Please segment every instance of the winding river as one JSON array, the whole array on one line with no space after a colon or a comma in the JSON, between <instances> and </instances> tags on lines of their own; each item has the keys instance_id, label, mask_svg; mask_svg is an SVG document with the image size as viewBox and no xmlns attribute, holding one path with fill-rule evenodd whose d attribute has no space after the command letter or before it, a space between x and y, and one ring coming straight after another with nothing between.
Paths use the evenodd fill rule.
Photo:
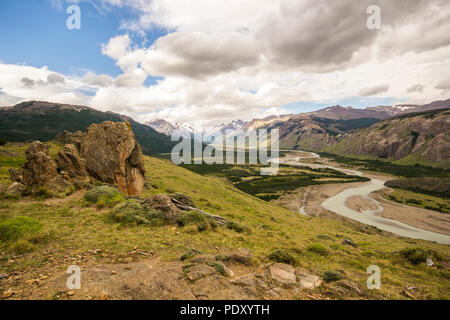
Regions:
<instances>
[{"instance_id":1,"label":"winding river","mask_svg":"<svg viewBox=\"0 0 450 320\"><path fill-rule=\"evenodd\" d=\"M384 210L379 202L369 197L371 193L384 188L385 181L365 176L362 172L325 165L317 164L310 164L301 162L302 159L319 158L320 156L311 152L302 152L303 156L293 155L288 155L283 158L275 160L280 163L295 166L306 166L312 168L329 168L351 175L363 176L371 179L369 183L354 187L350 187L331 197L322 202L321 206L326 209L340 215L368 225L373 226L400 236L409 238L427 240L449 245L450 243L450 236L421 229L412 226L392 219L384 218L378 215ZM377 209L373 210L357 211L350 208L346 205L347 200L354 196L358 196L371 201L376 205ZM303 204L299 211L302 214L307 215L304 204L306 200L303 200Z\"/></svg>"}]
</instances>

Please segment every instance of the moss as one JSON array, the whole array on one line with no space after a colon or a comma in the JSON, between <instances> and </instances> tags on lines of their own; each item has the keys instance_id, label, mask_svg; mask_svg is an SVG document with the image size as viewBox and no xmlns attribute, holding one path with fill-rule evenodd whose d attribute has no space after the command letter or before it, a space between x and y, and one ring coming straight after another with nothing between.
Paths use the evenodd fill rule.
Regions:
<instances>
[{"instance_id":1,"label":"moss","mask_svg":"<svg viewBox=\"0 0 450 320\"><path fill-rule=\"evenodd\" d=\"M342 279L342 274L341 272L332 270L328 270L323 273L323 276L322 276L325 282L331 282L336 281Z\"/></svg>"},{"instance_id":2,"label":"moss","mask_svg":"<svg viewBox=\"0 0 450 320\"><path fill-rule=\"evenodd\" d=\"M91 204L95 204L99 207L113 207L119 203L125 200L120 192L116 188L107 186L99 186L89 190L85 193L84 198L87 202Z\"/></svg>"},{"instance_id":3,"label":"moss","mask_svg":"<svg viewBox=\"0 0 450 320\"><path fill-rule=\"evenodd\" d=\"M269 255L269 259L272 261L294 265L296 265L297 262L294 256L287 251L282 249L277 249L279 250L276 250Z\"/></svg>"},{"instance_id":4,"label":"moss","mask_svg":"<svg viewBox=\"0 0 450 320\"><path fill-rule=\"evenodd\" d=\"M307 251L317 254L321 255L322 256L326 256L330 253L328 251L323 245L319 244L311 244L311 245L307 247Z\"/></svg>"},{"instance_id":5,"label":"moss","mask_svg":"<svg viewBox=\"0 0 450 320\"><path fill-rule=\"evenodd\" d=\"M215 261L213 262L209 262L208 264L213 267L215 268L216 272L222 275L223 276L228 276L225 268L226 268L222 263Z\"/></svg>"},{"instance_id":6,"label":"moss","mask_svg":"<svg viewBox=\"0 0 450 320\"><path fill-rule=\"evenodd\" d=\"M135 200L128 200L119 204L109 213L109 217L115 222L126 224L136 224L163 225L165 222L164 214L160 212L148 208L139 201Z\"/></svg>"},{"instance_id":7,"label":"moss","mask_svg":"<svg viewBox=\"0 0 450 320\"><path fill-rule=\"evenodd\" d=\"M24 216L17 216L19 217L12 218L0 223L0 241L6 242L9 241L14 241L19 239L26 235L30 235L38 232L42 229L42 224L38 221L32 218Z\"/></svg>"}]
</instances>

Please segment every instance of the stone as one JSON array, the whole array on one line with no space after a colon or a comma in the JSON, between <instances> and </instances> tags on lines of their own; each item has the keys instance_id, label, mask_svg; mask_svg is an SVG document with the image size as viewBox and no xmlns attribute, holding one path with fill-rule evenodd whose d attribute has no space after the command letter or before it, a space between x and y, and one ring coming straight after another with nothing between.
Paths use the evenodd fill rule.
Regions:
<instances>
[{"instance_id":1,"label":"stone","mask_svg":"<svg viewBox=\"0 0 450 320\"><path fill-rule=\"evenodd\" d=\"M190 197L184 194L180 193L172 193L174 194L170 194L170 197L176 200L182 204L190 207L197 208L197 206L194 200Z\"/></svg>"},{"instance_id":2,"label":"stone","mask_svg":"<svg viewBox=\"0 0 450 320\"><path fill-rule=\"evenodd\" d=\"M352 240L347 238L348 239L345 239L341 242L345 245L349 245L356 248L357 246Z\"/></svg>"},{"instance_id":3,"label":"stone","mask_svg":"<svg viewBox=\"0 0 450 320\"><path fill-rule=\"evenodd\" d=\"M26 186L19 182L14 182L6 189L5 194L5 195L14 197L19 196L21 196L26 189Z\"/></svg>"},{"instance_id":4,"label":"stone","mask_svg":"<svg viewBox=\"0 0 450 320\"><path fill-rule=\"evenodd\" d=\"M201 264L193 266L189 269L187 276L190 281L195 281L202 278L212 275L216 272L214 267L209 266L204 264Z\"/></svg>"},{"instance_id":5,"label":"stone","mask_svg":"<svg viewBox=\"0 0 450 320\"><path fill-rule=\"evenodd\" d=\"M71 179L77 179L84 180L88 175L86 170L85 161L86 160L82 159L78 151L75 146L71 144L65 145L63 150L59 151L55 158L56 163L58 172L66 172Z\"/></svg>"},{"instance_id":6,"label":"stone","mask_svg":"<svg viewBox=\"0 0 450 320\"><path fill-rule=\"evenodd\" d=\"M118 187L121 192L130 196L135 196L141 194L145 181L145 173L143 157L141 148L135 139L133 131L129 123L107 121L100 124L94 124L89 127L83 136L80 143L80 156L85 159L86 169L91 176L104 182L112 184Z\"/></svg>"},{"instance_id":7,"label":"stone","mask_svg":"<svg viewBox=\"0 0 450 320\"><path fill-rule=\"evenodd\" d=\"M306 270L301 268L297 268L295 273L299 279L299 288L302 289L314 289L322 284L322 279L319 277L310 273Z\"/></svg>"},{"instance_id":8,"label":"stone","mask_svg":"<svg viewBox=\"0 0 450 320\"><path fill-rule=\"evenodd\" d=\"M164 194L158 194L153 196L146 199L145 202L151 206L154 210L159 211L163 213L166 220L170 221L175 222L176 220L180 215L181 214L179 209L173 204L169 196Z\"/></svg>"},{"instance_id":9,"label":"stone","mask_svg":"<svg viewBox=\"0 0 450 320\"><path fill-rule=\"evenodd\" d=\"M57 173L57 166L54 160L50 157L49 150L49 146L38 141L34 141L29 147L26 152L26 157L27 159L18 173L11 173L11 176L23 184L31 187L46 186L48 189L61 191L70 186L70 183Z\"/></svg>"},{"instance_id":10,"label":"stone","mask_svg":"<svg viewBox=\"0 0 450 320\"><path fill-rule=\"evenodd\" d=\"M23 181L23 177L21 173L16 169L12 168L9 169L10 176L10 180L13 182L21 182Z\"/></svg>"},{"instance_id":11,"label":"stone","mask_svg":"<svg viewBox=\"0 0 450 320\"><path fill-rule=\"evenodd\" d=\"M280 283L288 285L295 284L296 280L295 269L290 265L282 263L277 263L270 266L269 267L270 274L272 278Z\"/></svg>"},{"instance_id":12,"label":"stone","mask_svg":"<svg viewBox=\"0 0 450 320\"><path fill-rule=\"evenodd\" d=\"M432 259L431 258L427 258L426 261L426 262L427 267L431 267L434 266L434 263Z\"/></svg>"},{"instance_id":13,"label":"stone","mask_svg":"<svg viewBox=\"0 0 450 320\"><path fill-rule=\"evenodd\" d=\"M5 273L1 273L0 275L0 279L4 279L8 278L8 275Z\"/></svg>"},{"instance_id":14,"label":"stone","mask_svg":"<svg viewBox=\"0 0 450 320\"><path fill-rule=\"evenodd\" d=\"M243 249L241 248L233 252L229 255L229 259L236 262L247 265L250 265L253 257L253 255L251 251L247 249Z\"/></svg>"},{"instance_id":15,"label":"stone","mask_svg":"<svg viewBox=\"0 0 450 320\"><path fill-rule=\"evenodd\" d=\"M15 293L15 292L11 290L6 290L8 291L3 292L2 297L2 299L6 299L12 297Z\"/></svg>"}]
</instances>

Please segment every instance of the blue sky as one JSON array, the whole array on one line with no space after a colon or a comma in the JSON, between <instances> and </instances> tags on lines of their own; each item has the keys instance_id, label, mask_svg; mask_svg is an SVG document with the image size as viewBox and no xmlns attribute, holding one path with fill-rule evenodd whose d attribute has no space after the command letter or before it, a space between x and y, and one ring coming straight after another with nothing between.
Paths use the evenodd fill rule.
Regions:
<instances>
[{"instance_id":1,"label":"blue sky","mask_svg":"<svg viewBox=\"0 0 450 320\"><path fill-rule=\"evenodd\" d=\"M246 0L245 7L240 0L126 0L0 0L0 107L31 99L87 105L101 110L122 113L143 121L156 118L185 122L205 121L209 124L238 119L247 120L273 114L308 112L336 104L358 108L399 103L428 103L434 100L445 99L450 91L450 79L444 70L450 70L450 41L448 35L450 16L450 4L432 0L428 3L414 3L408 12L401 11L401 6L386 4L383 10L393 10L383 22L387 31L368 31L366 24L365 6L361 1L345 1L346 11L336 1L294 0ZM67 7L75 2L81 8L81 30L70 30L66 27ZM412 41L416 34L426 34L432 31L434 36L428 42ZM426 23L428 16L434 16L439 23ZM321 28L317 29L317 21L322 21Z\"/></svg>"}]
</instances>

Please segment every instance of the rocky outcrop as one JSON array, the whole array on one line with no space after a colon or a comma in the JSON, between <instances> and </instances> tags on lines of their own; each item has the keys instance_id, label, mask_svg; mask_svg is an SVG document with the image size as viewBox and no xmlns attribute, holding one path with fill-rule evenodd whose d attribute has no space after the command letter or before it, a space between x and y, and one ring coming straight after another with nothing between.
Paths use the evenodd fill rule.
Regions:
<instances>
[{"instance_id":1,"label":"rocky outcrop","mask_svg":"<svg viewBox=\"0 0 450 320\"><path fill-rule=\"evenodd\" d=\"M117 186L122 193L132 196L141 194L145 181L145 172L142 151L135 138L132 128L128 123L114 122L107 121L100 124L94 124L89 127L80 142L80 156L85 159L86 169L90 175L100 180Z\"/></svg>"},{"instance_id":2,"label":"rocky outcrop","mask_svg":"<svg viewBox=\"0 0 450 320\"><path fill-rule=\"evenodd\" d=\"M62 191L71 184L58 173L56 162L50 157L49 150L49 146L38 141L34 141L29 147L26 152L26 161L19 171L15 170L10 171L11 180L14 182L18 182L26 186L34 187L45 186L52 190Z\"/></svg>"},{"instance_id":3,"label":"rocky outcrop","mask_svg":"<svg viewBox=\"0 0 450 320\"><path fill-rule=\"evenodd\" d=\"M88 174L86 170L85 161L86 160L82 159L74 145L68 144L56 155L55 160L57 166L57 170L64 176L69 179L73 179L84 180L87 178Z\"/></svg>"}]
</instances>

